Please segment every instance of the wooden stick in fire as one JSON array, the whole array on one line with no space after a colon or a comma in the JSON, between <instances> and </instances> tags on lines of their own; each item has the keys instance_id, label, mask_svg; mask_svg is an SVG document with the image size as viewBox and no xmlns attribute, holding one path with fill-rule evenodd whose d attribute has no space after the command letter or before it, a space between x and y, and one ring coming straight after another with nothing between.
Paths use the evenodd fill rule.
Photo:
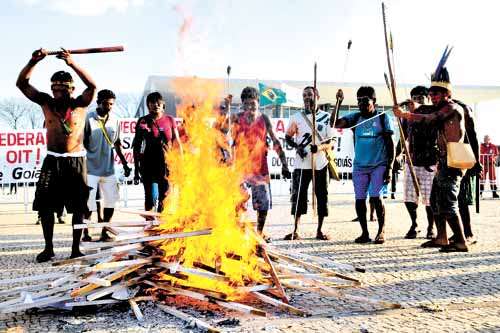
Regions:
<instances>
[{"instance_id":1,"label":"wooden stick in fire","mask_svg":"<svg viewBox=\"0 0 500 333\"><path fill-rule=\"evenodd\" d=\"M87 48L80 49L66 50L68 52L72 54L82 54L99 53L116 52L120 52L124 51L124 47L122 46L113 46L109 47L105 47ZM46 55L56 55L62 52L62 50L59 50L55 51L47 51Z\"/></svg>"},{"instance_id":2,"label":"wooden stick in fire","mask_svg":"<svg viewBox=\"0 0 500 333\"><path fill-rule=\"evenodd\" d=\"M265 262L269 265L270 269L270 273L273 281L280 295L280 297L284 303L288 304L289 300L281 284L278 276L270 258L269 257L266 251L265 247L260 247L260 252Z\"/></svg>"},{"instance_id":3,"label":"wooden stick in fire","mask_svg":"<svg viewBox=\"0 0 500 333\"><path fill-rule=\"evenodd\" d=\"M386 52L390 82L390 90L392 97L394 105L398 105L396 94L396 86L394 74L393 69L393 65L390 54L393 49L392 41L392 37L390 38L391 42L391 45L389 45L389 36L387 31L387 27L385 11L385 5L386 4L382 3L382 15L383 21ZM409 153L401 123L400 119L398 117L397 121L400 134L400 138L404 153L409 166L410 173L417 197L421 196L420 195L420 188L415 172L411 158Z\"/></svg>"}]
</instances>

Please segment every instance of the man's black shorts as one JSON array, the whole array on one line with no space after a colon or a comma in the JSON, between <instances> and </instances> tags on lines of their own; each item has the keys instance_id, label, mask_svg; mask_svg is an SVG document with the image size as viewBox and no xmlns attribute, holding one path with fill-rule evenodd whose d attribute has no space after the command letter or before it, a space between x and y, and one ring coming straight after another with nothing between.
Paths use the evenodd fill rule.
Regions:
<instances>
[{"instance_id":1,"label":"man's black shorts","mask_svg":"<svg viewBox=\"0 0 500 333\"><path fill-rule=\"evenodd\" d=\"M87 204L89 193L89 188L86 181L87 173L85 157L56 157L51 155L47 155L43 163L39 179L37 183L33 207L33 211L46 212L54 212L59 211L64 205L68 213L85 213L88 211Z\"/></svg>"},{"instance_id":2,"label":"man's black shorts","mask_svg":"<svg viewBox=\"0 0 500 333\"><path fill-rule=\"evenodd\" d=\"M460 182L462 177L461 170L447 167L443 167L438 169L433 181L431 193L431 204L434 214L457 216L459 215L458 204L458 198L460 186Z\"/></svg>"}]
</instances>

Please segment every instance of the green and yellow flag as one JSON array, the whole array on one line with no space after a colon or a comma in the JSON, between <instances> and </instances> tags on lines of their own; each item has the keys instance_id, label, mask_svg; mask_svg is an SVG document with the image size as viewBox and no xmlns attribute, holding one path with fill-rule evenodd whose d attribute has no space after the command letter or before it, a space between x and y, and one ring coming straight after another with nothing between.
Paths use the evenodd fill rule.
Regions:
<instances>
[{"instance_id":1,"label":"green and yellow flag","mask_svg":"<svg viewBox=\"0 0 500 333\"><path fill-rule=\"evenodd\" d=\"M259 83L260 100L260 104L261 106L272 105L278 105L283 104L287 102L286 93L280 89L269 87L261 83Z\"/></svg>"}]
</instances>

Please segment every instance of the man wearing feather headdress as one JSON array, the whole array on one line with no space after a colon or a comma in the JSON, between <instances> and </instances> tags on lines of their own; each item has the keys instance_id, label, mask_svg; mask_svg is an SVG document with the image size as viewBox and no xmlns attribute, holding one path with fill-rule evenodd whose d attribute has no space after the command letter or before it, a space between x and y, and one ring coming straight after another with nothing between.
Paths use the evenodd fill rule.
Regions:
<instances>
[{"instance_id":1,"label":"man wearing feather headdress","mask_svg":"<svg viewBox=\"0 0 500 333\"><path fill-rule=\"evenodd\" d=\"M431 86L429 90L429 96L437 112L430 114L420 114L404 111L397 105L392 108L397 117L405 119L411 122L425 122L438 128L438 163L437 172L433 181L431 195L431 203L435 216L435 220L438 231L437 237L423 244L422 247L440 247L442 252L469 252L459 215L458 198L460 183L463 173L462 169L449 167L447 163L447 142L463 142L465 133L464 109L451 99L452 88L447 70L444 66L444 61L441 61L432 78ZM446 221L453 232L454 243L449 243L446 233Z\"/></svg>"}]
</instances>

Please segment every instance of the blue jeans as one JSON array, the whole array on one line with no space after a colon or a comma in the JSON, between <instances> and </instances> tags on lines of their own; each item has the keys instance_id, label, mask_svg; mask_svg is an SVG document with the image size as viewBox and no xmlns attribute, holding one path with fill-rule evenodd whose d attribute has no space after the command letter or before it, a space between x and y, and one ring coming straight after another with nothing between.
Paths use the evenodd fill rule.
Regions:
<instances>
[{"instance_id":1,"label":"blue jeans","mask_svg":"<svg viewBox=\"0 0 500 333\"><path fill-rule=\"evenodd\" d=\"M147 211L152 210L154 206L156 201L158 202L158 206L157 211L160 212L163 210L163 202L166 196L166 194L169 188L169 184L167 180L163 179L162 180L153 182L152 180L147 179L143 179L143 183L145 195L145 210Z\"/></svg>"}]
</instances>

